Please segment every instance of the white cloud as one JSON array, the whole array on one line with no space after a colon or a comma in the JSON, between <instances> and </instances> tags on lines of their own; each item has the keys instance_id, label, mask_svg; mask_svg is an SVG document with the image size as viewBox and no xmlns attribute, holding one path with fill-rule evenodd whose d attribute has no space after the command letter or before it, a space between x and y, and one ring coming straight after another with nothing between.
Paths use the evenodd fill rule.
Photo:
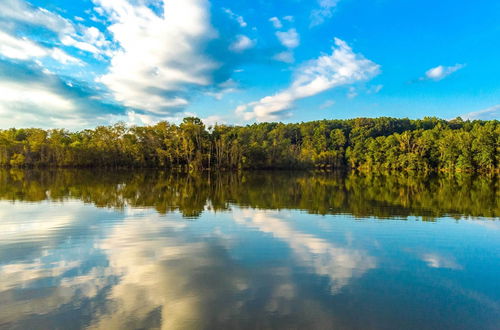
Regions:
<instances>
[{"instance_id":1,"label":"white cloud","mask_svg":"<svg viewBox=\"0 0 500 330\"><path fill-rule=\"evenodd\" d=\"M276 32L276 35L282 45L290 49L298 47L300 43L300 39L299 35L296 30L296 29L292 28L287 31L283 32L280 31Z\"/></svg>"},{"instance_id":2,"label":"white cloud","mask_svg":"<svg viewBox=\"0 0 500 330\"><path fill-rule=\"evenodd\" d=\"M108 73L103 76L99 80L111 90L116 100L129 107L139 109L160 115L171 114L177 108L188 104L185 93L188 86L206 86L212 83L211 74L219 65L204 55L203 48L206 42L217 36L210 24L209 11L209 4L207 0L164 0L159 3L164 7L160 16L143 4L134 4L124 0L109 1L101 0L93 0L112 23L108 28L120 49L114 53Z\"/></svg>"},{"instance_id":3,"label":"white cloud","mask_svg":"<svg viewBox=\"0 0 500 330\"><path fill-rule=\"evenodd\" d=\"M485 109L481 110L464 114L459 117L461 117L466 120L468 119L471 120L499 120L500 118L500 105L496 105Z\"/></svg>"},{"instance_id":4,"label":"white cloud","mask_svg":"<svg viewBox=\"0 0 500 330\"><path fill-rule=\"evenodd\" d=\"M300 43L300 39L299 35L296 30L297 29L292 28L287 31L276 31L276 35L281 44L289 50L281 52L277 54L273 57L275 60L287 63L292 63L295 61L294 56L292 49L298 47Z\"/></svg>"},{"instance_id":5,"label":"white cloud","mask_svg":"<svg viewBox=\"0 0 500 330\"><path fill-rule=\"evenodd\" d=\"M26 23L28 24L42 26L50 30L59 34L72 34L76 32L71 22L66 19L43 8L37 8L30 6L27 2L20 0L2 0L0 3L0 17L9 19L13 21Z\"/></svg>"},{"instance_id":6,"label":"white cloud","mask_svg":"<svg viewBox=\"0 0 500 330\"><path fill-rule=\"evenodd\" d=\"M224 124L226 124L226 121L223 116L216 115L213 115L203 118L202 119L203 122L207 127L212 126Z\"/></svg>"},{"instance_id":7,"label":"white cloud","mask_svg":"<svg viewBox=\"0 0 500 330\"><path fill-rule=\"evenodd\" d=\"M0 30L0 54L11 59L26 60L46 57L50 57L59 62L65 64L71 63L76 64L83 64L80 60L67 54L67 53L58 48L52 48L52 49L44 47L26 38L17 38Z\"/></svg>"},{"instance_id":8,"label":"white cloud","mask_svg":"<svg viewBox=\"0 0 500 330\"><path fill-rule=\"evenodd\" d=\"M233 93L237 91L238 91L237 84L233 79L228 79L228 80L222 83L217 85L217 90L219 91L213 92L208 92L205 94L213 97L217 100L222 100L225 94Z\"/></svg>"},{"instance_id":9,"label":"white cloud","mask_svg":"<svg viewBox=\"0 0 500 330\"><path fill-rule=\"evenodd\" d=\"M76 80L64 80L42 67L29 63L16 63L0 60L0 128L19 127L36 127L47 128L64 127L70 129L79 129L91 127L97 125L110 124L105 119L103 114L113 114L124 113L124 108L116 104L104 102L105 96L99 93L88 86Z\"/></svg>"},{"instance_id":10,"label":"white cloud","mask_svg":"<svg viewBox=\"0 0 500 330\"><path fill-rule=\"evenodd\" d=\"M318 0L318 2L319 8L312 11L310 17L311 21L310 26L313 27L322 24L327 19L332 17L333 13L333 11L337 5L339 1L340 0Z\"/></svg>"},{"instance_id":11,"label":"white cloud","mask_svg":"<svg viewBox=\"0 0 500 330\"><path fill-rule=\"evenodd\" d=\"M426 73L424 78L422 79L428 79L436 81L442 80L443 79L455 72L463 68L465 65L461 64L457 64L454 66L448 66L448 67L440 65L436 67L429 69Z\"/></svg>"},{"instance_id":12,"label":"white cloud","mask_svg":"<svg viewBox=\"0 0 500 330\"><path fill-rule=\"evenodd\" d=\"M72 64L83 65L82 61L74 57L69 55L65 52L59 48L55 48L50 51L50 56L57 61L64 64Z\"/></svg>"},{"instance_id":13,"label":"white cloud","mask_svg":"<svg viewBox=\"0 0 500 330\"><path fill-rule=\"evenodd\" d=\"M254 47L256 43L255 41L251 39L244 35L238 35L237 37L236 35L236 39L230 46L230 50L234 52L242 52L249 49Z\"/></svg>"},{"instance_id":14,"label":"white cloud","mask_svg":"<svg viewBox=\"0 0 500 330\"><path fill-rule=\"evenodd\" d=\"M355 87L351 86L352 87L349 87L348 91L347 96L349 99L353 99L357 97L358 95L358 94Z\"/></svg>"},{"instance_id":15,"label":"white cloud","mask_svg":"<svg viewBox=\"0 0 500 330\"><path fill-rule=\"evenodd\" d=\"M272 120L276 120L289 115L289 111L293 106L295 101L301 99L313 96L335 87L346 85L372 78L379 73L379 65L376 64L359 54L355 54L349 46L342 40L335 38L335 46L332 51L331 55L323 55L306 63L297 70L293 81L289 87L271 96L267 96L258 101L237 107L236 113L243 116L247 120L255 119L259 121Z\"/></svg>"},{"instance_id":16,"label":"white cloud","mask_svg":"<svg viewBox=\"0 0 500 330\"><path fill-rule=\"evenodd\" d=\"M5 80L0 80L0 120L2 128L15 127L49 127L64 127L70 129L78 129L89 124L88 119L84 119L85 116L79 113L80 109L73 99L63 95L53 88L39 83L30 83Z\"/></svg>"},{"instance_id":17,"label":"white cloud","mask_svg":"<svg viewBox=\"0 0 500 330\"><path fill-rule=\"evenodd\" d=\"M41 57L47 56L48 51L47 53L46 49L27 39L18 39L4 32L0 31L0 53L4 56L10 58L16 59L25 60L32 58Z\"/></svg>"},{"instance_id":18,"label":"white cloud","mask_svg":"<svg viewBox=\"0 0 500 330\"><path fill-rule=\"evenodd\" d=\"M125 121L128 125L132 126L133 125L152 125L157 121L153 117L146 115L134 112L135 111L129 111L127 114L127 120ZM109 121L112 122L114 121Z\"/></svg>"},{"instance_id":19,"label":"white cloud","mask_svg":"<svg viewBox=\"0 0 500 330\"><path fill-rule=\"evenodd\" d=\"M37 107L41 104L46 111L46 115L52 112L65 112L73 110L75 107L73 103L45 86L37 84L29 84L3 80L0 83L0 113L4 113L12 107L19 107L21 102L27 104L28 106Z\"/></svg>"},{"instance_id":20,"label":"white cloud","mask_svg":"<svg viewBox=\"0 0 500 330\"><path fill-rule=\"evenodd\" d=\"M283 27L283 26L279 18L275 17L273 17L268 20L273 24L274 28L279 29Z\"/></svg>"},{"instance_id":21,"label":"white cloud","mask_svg":"<svg viewBox=\"0 0 500 330\"><path fill-rule=\"evenodd\" d=\"M290 23L294 22L294 17L289 15L287 16L282 17L282 19L281 21L278 17L272 17L268 20L273 24L274 28L279 29L283 28L283 25L282 20L284 21L290 22Z\"/></svg>"},{"instance_id":22,"label":"white cloud","mask_svg":"<svg viewBox=\"0 0 500 330\"><path fill-rule=\"evenodd\" d=\"M130 110L125 113L115 114L105 114L98 117L99 120L106 123L113 123L122 122L129 127L134 126L154 125L156 123L160 120L155 116L145 114L141 113L131 110ZM162 120L167 120L167 118L162 118Z\"/></svg>"},{"instance_id":23,"label":"white cloud","mask_svg":"<svg viewBox=\"0 0 500 330\"><path fill-rule=\"evenodd\" d=\"M56 34L60 42L66 46L71 46L90 53L99 54L106 54L109 43L99 30L94 27L87 27L83 25L76 25L69 20L59 15L42 8L37 8L32 6L26 2L21 0L5 0L0 3L0 18L8 20L9 24L2 28L15 31L19 23L40 27L51 31ZM79 17L74 19L80 21Z\"/></svg>"},{"instance_id":24,"label":"white cloud","mask_svg":"<svg viewBox=\"0 0 500 330\"><path fill-rule=\"evenodd\" d=\"M280 61L286 63L292 63L295 61L293 52L289 50L286 51L282 52L281 52L277 54L273 57L275 60Z\"/></svg>"},{"instance_id":25,"label":"white cloud","mask_svg":"<svg viewBox=\"0 0 500 330\"><path fill-rule=\"evenodd\" d=\"M247 24L243 17L234 13L233 11L227 8L223 8L223 10L229 17L237 22L240 26L241 27L246 27L247 25Z\"/></svg>"},{"instance_id":26,"label":"white cloud","mask_svg":"<svg viewBox=\"0 0 500 330\"><path fill-rule=\"evenodd\" d=\"M85 27L80 36L72 35L74 36L66 35L61 37L61 42L66 46L71 46L90 53L95 54L93 55L104 54L109 57L113 55L110 50L110 42L106 38L102 32L98 29L94 27Z\"/></svg>"},{"instance_id":27,"label":"white cloud","mask_svg":"<svg viewBox=\"0 0 500 330\"><path fill-rule=\"evenodd\" d=\"M91 44L84 42L75 40L75 39L70 36L66 36L62 37L61 42L66 46L71 46L90 53L97 54L99 53L99 49Z\"/></svg>"}]
</instances>

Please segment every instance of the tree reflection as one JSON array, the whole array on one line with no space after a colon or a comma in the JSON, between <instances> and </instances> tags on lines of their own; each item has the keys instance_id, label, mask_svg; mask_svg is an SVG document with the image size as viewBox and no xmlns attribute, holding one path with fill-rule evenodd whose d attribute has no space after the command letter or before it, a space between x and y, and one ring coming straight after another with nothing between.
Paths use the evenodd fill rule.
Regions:
<instances>
[{"instance_id":1,"label":"tree reflection","mask_svg":"<svg viewBox=\"0 0 500 330\"><path fill-rule=\"evenodd\" d=\"M263 209L300 209L315 214L334 214L345 213L360 217L372 216L380 218L422 216L426 221L446 215L458 217L467 216L496 217L500 214L500 201L496 176L447 175L424 176L414 175L369 175L352 172L348 174L311 172L228 172L220 173L200 172L186 173L154 171L124 172L73 170L34 171L0 170L0 199L14 201L63 201L69 199L77 199L101 207L122 208L126 206L139 207L152 207L162 214L178 211L188 218L198 218L204 210L209 209L218 212L230 209L231 203Z\"/></svg>"}]
</instances>

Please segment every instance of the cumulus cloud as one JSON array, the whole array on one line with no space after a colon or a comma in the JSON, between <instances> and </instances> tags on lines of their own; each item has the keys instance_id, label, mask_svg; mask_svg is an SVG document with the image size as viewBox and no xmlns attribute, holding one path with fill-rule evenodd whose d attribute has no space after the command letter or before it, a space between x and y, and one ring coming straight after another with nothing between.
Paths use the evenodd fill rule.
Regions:
<instances>
[{"instance_id":1,"label":"cumulus cloud","mask_svg":"<svg viewBox=\"0 0 500 330\"><path fill-rule=\"evenodd\" d=\"M295 61L293 49L299 46L300 42L300 38L298 33L297 33L296 29L292 28L287 31L277 31L276 36L280 42L282 46L286 47L288 50L281 52L273 56L275 60L287 63L292 63Z\"/></svg>"},{"instance_id":2,"label":"cumulus cloud","mask_svg":"<svg viewBox=\"0 0 500 330\"><path fill-rule=\"evenodd\" d=\"M274 28L279 29L283 27L282 23L278 17L273 17L268 20L273 24Z\"/></svg>"},{"instance_id":3,"label":"cumulus cloud","mask_svg":"<svg viewBox=\"0 0 500 330\"><path fill-rule=\"evenodd\" d=\"M285 47L292 49L298 47L300 43L300 39L299 35L296 30L296 29L292 28L287 31L283 32L280 31L276 32L276 35L281 44Z\"/></svg>"},{"instance_id":4,"label":"cumulus cloud","mask_svg":"<svg viewBox=\"0 0 500 330\"><path fill-rule=\"evenodd\" d=\"M228 79L228 80L224 82L217 85L214 91L205 92L207 93L205 94L213 97L217 100L222 100L224 96L224 95L238 91L237 85L239 85L232 79Z\"/></svg>"},{"instance_id":5,"label":"cumulus cloud","mask_svg":"<svg viewBox=\"0 0 500 330\"><path fill-rule=\"evenodd\" d=\"M110 48L110 42L106 38L104 34L98 29L94 27L84 27L82 31L81 35L75 38L75 36L66 35L61 38L62 43L67 46L72 46L79 49L96 55L103 54L107 55L108 57L112 55Z\"/></svg>"},{"instance_id":6,"label":"cumulus cloud","mask_svg":"<svg viewBox=\"0 0 500 330\"><path fill-rule=\"evenodd\" d=\"M325 22L325 20L332 17L333 13L333 12L339 1L340 0L318 0L318 4L319 8L315 9L311 12L310 19L311 21L310 26L313 27L321 24Z\"/></svg>"},{"instance_id":7,"label":"cumulus cloud","mask_svg":"<svg viewBox=\"0 0 500 330\"><path fill-rule=\"evenodd\" d=\"M246 21L245 20L242 16L236 14L231 10L227 8L223 8L223 11L232 19L238 23L240 27L246 27L247 25Z\"/></svg>"},{"instance_id":8,"label":"cumulus cloud","mask_svg":"<svg viewBox=\"0 0 500 330\"><path fill-rule=\"evenodd\" d=\"M236 35L236 39L230 46L230 50L236 52L242 52L249 49L254 47L256 43L255 41L251 39L244 35L238 35L237 37Z\"/></svg>"},{"instance_id":9,"label":"cumulus cloud","mask_svg":"<svg viewBox=\"0 0 500 330\"><path fill-rule=\"evenodd\" d=\"M426 71L425 75L426 76L421 79L427 80L431 80L438 81L443 79L455 72L463 68L465 65L461 64L457 64L453 66L444 66L440 65L436 67L432 68L427 71Z\"/></svg>"},{"instance_id":10,"label":"cumulus cloud","mask_svg":"<svg viewBox=\"0 0 500 330\"><path fill-rule=\"evenodd\" d=\"M294 16L288 15L289 16L285 16L281 19L277 17L271 17L269 20L273 25L275 29L279 29L283 28L283 22L281 21L287 21L285 22L293 23L295 19L294 20Z\"/></svg>"},{"instance_id":11,"label":"cumulus cloud","mask_svg":"<svg viewBox=\"0 0 500 330\"><path fill-rule=\"evenodd\" d=\"M295 101L301 99L313 96L338 86L347 85L360 81L367 80L373 77L379 73L379 65L378 65L359 54L354 53L350 47L342 40L335 38L335 47L333 47L331 55L324 54L316 59L307 62L296 70L294 79L289 87L271 96L267 96L258 101L238 106L235 113L242 115L245 120L250 120L254 119L259 121L272 120L277 120L290 115L289 111L293 106Z\"/></svg>"},{"instance_id":12,"label":"cumulus cloud","mask_svg":"<svg viewBox=\"0 0 500 330\"><path fill-rule=\"evenodd\" d=\"M62 113L74 110L75 106L72 102L55 92L49 87L37 84L27 84L11 81L4 80L0 82L0 113L9 112L9 107L35 107L39 103L43 104L50 112Z\"/></svg>"},{"instance_id":13,"label":"cumulus cloud","mask_svg":"<svg viewBox=\"0 0 500 330\"><path fill-rule=\"evenodd\" d=\"M497 105L481 110L467 113L460 116L464 119L475 120L499 120L500 118L500 105Z\"/></svg>"},{"instance_id":14,"label":"cumulus cloud","mask_svg":"<svg viewBox=\"0 0 500 330\"><path fill-rule=\"evenodd\" d=\"M83 75L93 76L84 56L77 58L69 53L74 48L100 56L108 51L109 43L100 29L77 24L43 8L34 7L26 1L18 0L8 0L0 2L0 113L1 127L5 128L15 126L31 126L47 128L64 127L71 129L78 129L106 123L104 116L123 112L123 107L102 100L110 98L91 81L81 82ZM87 65L85 74L80 68ZM64 76L57 76L64 72Z\"/></svg>"},{"instance_id":15,"label":"cumulus cloud","mask_svg":"<svg viewBox=\"0 0 500 330\"><path fill-rule=\"evenodd\" d=\"M74 57L69 55L64 51L58 48L48 48L40 45L26 38L17 38L0 30L0 54L8 58L20 60L27 60L39 58L49 57L63 64L73 64L82 65L82 61Z\"/></svg>"},{"instance_id":16,"label":"cumulus cloud","mask_svg":"<svg viewBox=\"0 0 500 330\"><path fill-rule=\"evenodd\" d=\"M75 24L71 21L61 16L43 8L37 8L22 0L5 0L0 3L0 28L4 33L11 32L13 35L21 27L28 26L46 30L56 36L56 40L46 40L47 43L61 43L65 46L75 47L86 52L92 53L95 55L109 55L109 43L104 36L101 31L94 27L89 27L79 24ZM34 41L29 42L34 43Z\"/></svg>"},{"instance_id":17,"label":"cumulus cloud","mask_svg":"<svg viewBox=\"0 0 500 330\"><path fill-rule=\"evenodd\" d=\"M293 63L295 60L293 51L289 50L283 52L281 52L275 55L274 56L273 58L278 61L280 61L286 63Z\"/></svg>"},{"instance_id":18,"label":"cumulus cloud","mask_svg":"<svg viewBox=\"0 0 500 330\"><path fill-rule=\"evenodd\" d=\"M63 64L75 64L82 65L82 61L68 54L60 48L54 46L59 41L72 36L75 38L82 38L73 24L68 20L43 8L37 8L22 0L5 0L0 3L0 54L7 58L23 60L32 60L38 58L49 57ZM55 40L44 40L44 46L26 36L19 34L24 26L29 26L48 31L56 36Z\"/></svg>"},{"instance_id":19,"label":"cumulus cloud","mask_svg":"<svg viewBox=\"0 0 500 330\"><path fill-rule=\"evenodd\" d=\"M75 129L93 126L98 123L108 123L103 114L123 113L124 109L120 106L102 101L96 91L77 82L72 83L64 81L56 75L48 73L39 67L0 61L0 127L5 128L22 126L47 128L60 127Z\"/></svg>"},{"instance_id":20,"label":"cumulus cloud","mask_svg":"<svg viewBox=\"0 0 500 330\"><path fill-rule=\"evenodd\" d=\"M358 95L358 93L355 87L351 86L352 87L349 87L347 95L347 98L352 99L356 98Z\"/></svg>"},{"instance_id":21,"label":"cumulus cloud","mask_svg":"<svg viewBox=\"0 0 500 330\"><path fill-rule=\"evenodd\" d=\"M5 24L5 20L8 20L9 22L22 23L30 25L42 26L51 31L61 34L70 34L75 33L74 27L70 21L43 8L37 8L22 0L2 0L0 3L0 18Z\"/></svg>"},{"instance_id":22,"label":"cumulus cloud","mask_svg":"<svg viewBox=\"0 0 500 330\"><path fill-rule=\"evenodd\" d=\"M207 57L203 51L207 41L217 36L210 23L208 0L161 1L162 11L160 16L150 8L141 4L133 4L124 0L111 1L93 0L107 16L112 23L107 28L120 48L112 58L108 73L98 79L111 90L116 100L131 108L139 109L159 115L172 114L188 104L186 93L188 86L207 86L212 83L210 73L220 65Z\"/></svg>"},{"instance_id":23,"label":"cumulus cloud","mask_svg":"<svg viewBox=\"0 0 500 330\"><path fill-rule=\"evenodd\" d=\"M56 126L87 127L87 112L94 116L98 115L96 124L116 120L121 120L144 123L173 119L185 114L184 109L188 104L190 96L211 90L219 99L225 93L233 91L220 85L229 79L236 65L246 58L245 51L255 46L256 41L243 34L234 34L234 27L218 26L218 32L210 24L210 4L208 0L158 0L151 1L119 0L113 1L93 0L94 8L84 11L89 17L88 22L93 20L105 27L87 26L80 19L72 21L45 9L36 7L23 0L5 0L0 3L0 59L16 62L24 61L28 67L35 71L33 80L22 84L22 94L30 96L21 100L19 92L1 101L2 115L13 120L3 121L4 126L10 124L46 127ZM76 103L66 112L76 114L70 123L67 115L61 117L57 107L44 109L44 103L33 103L36 95L53 100L58 98ZM98 114L92 110L83 110L79 106L100 103L94 108L103 110L103 100L113 105L111 111ZM78 92L67 91L83 85L92 86L87 92L93 96L85 103ZM3 81L3 91L10 90L16 83L18 76L14 75ZM243 18L230 10L224 12L242 27L247 25ZM39 83L49 79L49 85ZM20 100L16 103L12 100L15 96ZM96 61L91 60L86 56L93 56ZM78 67L86 65L85 71Z\"/></svg>"},{"instance_id":24,"label":"cumulus cloud","mask_svg":"<svg viewBox=\"0 0 500 330\"><path fill-rule=\"evenodd\" d=\"M202 118L203 123L208 127L212 126L225 124L227 123L226 119L222 116L216 115L212 115L204 118Z\"/></svg>"}]
</instances>

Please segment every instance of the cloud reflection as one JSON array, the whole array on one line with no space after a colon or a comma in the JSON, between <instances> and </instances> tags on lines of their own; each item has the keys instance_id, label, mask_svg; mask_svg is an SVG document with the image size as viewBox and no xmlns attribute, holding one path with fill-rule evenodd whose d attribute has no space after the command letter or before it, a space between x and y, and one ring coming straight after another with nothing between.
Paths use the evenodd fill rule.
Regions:
<instances>
[{"instance_id":1,"label":"cloud reflection","mask_svg":"<svg viewBox=\"0 0 500 330\"><path fill-rule=\"evenodd\" d=\"M30 328L35 325L50 328L50 324L64 326L63 322L71 315L71 326L98 329L147 328L179 329L224 326L231 327L243 325L269 327L286 326L305 321L318 329L334 322L333 317L311 292L304 290L294 277L294 265L287 262L274 265L251 265L233 255L234 244L241 244L238 234L219 231L235 219L224 216L225 222L201 228L183 220L179 213L164 217L151 210L128 210L118 213L96 209L73 201L63 204L23 204L25 211L13 216L18 210L17 205L10 204L2 210L3 223L3 228L9 231L12 243L24 245L31 253L13 258L4 252L12 250L13 244L0 244L0 252L4 253L0 266L1 283L0 288L0 324L11 327ZM318 252L327 248L321 240L310 239L309 247ZM98 220L100 211L119 216L116 220ZM82 212L87 207L92 213ZM299 241L297 248L305 244Z\"/></svg>"},{"instance_id":2,"label":"cloud reflection","mask_svg":"<svg viewBox=\"0 0 500 330\"><path fill-rule=\"evenodd\" d=\"M216 327L223 324L229 327L244 324L254 324L268 318L266 313L304 318L303 312L294 309L302 303L296 299L296 286L291 277L291 269L283 267L249 269L229 255L229 245L220 234L206 233L194 239L189 233L190 228L185 223L152 215L145 219L128 219L123 225L116 227L111 235L99 245L108 255L110 269L121 279L111 290L107 298L111 303L111 310L99 315L90 328L95 329L109 329L136 328L157 323L160 329L191 329ZM315 315L328 315L319 307Z\"/></svg>"},{"instance_id":3,"label":"cloud reflection","mask_svg":"<svg viewBox=\"0 0 500 330\"><path fill-rule=\"evenodd\" d=\"M306 234L296 230L291 226L290 222L283 219L281 213L273 211L264 211L248 209L234 211L235 220L240 223L257 229L287 243L293 251L298 261L311 269L315 274L328 277L330 281L331 292L336 293L349 283L352 278L359 277L369 270L376 267L376 259L368 255L363 251L339 246L322 238L318 238L310 234Z\"/></svg>"},{"instance_id":4,"label":"cloud reflection","mask_svg":"<svg viewBox=\"0 0 500 330\"><path fill-rule=\"evenodd\" d=\"M428 267L433 268L445 268L458 270L463 268L455 261L455 258L449 256L445 256L435 253L427 253L422 256L422 260L426 263Z\"/></svg>"},{"instance_id":5,"label":"cloud reflection","mask_svg":"<svg viewBox=\"0 0 500 330\"><path fill-rule=\"evenodd\" d=\"M12 328L51 328L38 320L43 317L45 321L52 315L57 315L73 304L81 304L85 301L94 297L106 287L113 278L99 262L99 251L93 247L93 236L89 234L96 219L87 222L86 230L82 228L82 221L87 220L83 216L88 209L92 209L94 218L98 218L98 211L79 202L69 202L63 207L46 203L34 204L13 204L3 202L0 209L0 306L0 327L5 326ZM78 235L86 234L87 240L79 245L71 241ZM90 266L85 263L93 257L95 263Z\"/></svg>"}]
</instances>

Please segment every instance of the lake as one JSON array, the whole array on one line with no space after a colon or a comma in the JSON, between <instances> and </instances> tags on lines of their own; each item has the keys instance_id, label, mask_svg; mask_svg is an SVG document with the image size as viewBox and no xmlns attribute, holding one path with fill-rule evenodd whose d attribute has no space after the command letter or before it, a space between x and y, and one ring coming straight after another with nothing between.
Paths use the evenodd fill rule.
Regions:
<instances>
[{"instance_id":1,"label":"lake","mask_svg":"<svg viewBox=\"0 0 500 330\"><path fill-rule=\"evenodd\" d=\"M377 175L293 172L198 173L188 174L148 171L41 170L37 171L1 170L0 175L0 329L372 329L500 329L500 196L497 177L459 175Z\"/></svg>"}]
</instances>

